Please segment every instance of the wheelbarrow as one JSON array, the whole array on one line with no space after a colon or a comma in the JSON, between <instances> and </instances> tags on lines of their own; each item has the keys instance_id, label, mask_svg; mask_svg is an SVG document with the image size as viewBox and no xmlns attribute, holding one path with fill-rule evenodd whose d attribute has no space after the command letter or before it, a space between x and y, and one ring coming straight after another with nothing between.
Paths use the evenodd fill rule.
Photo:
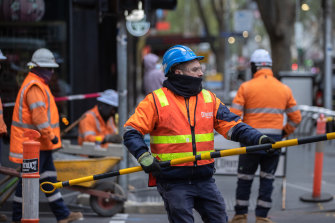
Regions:
<instances>
[{"instance_id":1,"label":"wheelbarrow","mask_svg":"<svg viewBox=\"0 0 335 223\"><path fill-rule=\"evenodd\" d=\"M84 176L97 174L112 170L120 161L122 157L122 146L117 144L112 144L106 149L101 149L97 148L91 143L84 143L83 146L75 145L71 145L69 141L62 140L63 148L59 154L54 157L54 163L57 173L57 180L61 181L65 181L70 179L84 177ZM90 206L94 212L101 216L107 217L115 215L123 210L126 199L125 193L121 186L115 182L115 179L110 179L105 181L92 181L78 184L68 188L68 189L85 193L90 195L89 202ZM80 156L67 156L71 158L65 158L64 153L76 154L80 154ZM82 157L84 156L95 156L94 158ZM61 158L59 155L62 153Z\"/></svg>"}]
</instances>

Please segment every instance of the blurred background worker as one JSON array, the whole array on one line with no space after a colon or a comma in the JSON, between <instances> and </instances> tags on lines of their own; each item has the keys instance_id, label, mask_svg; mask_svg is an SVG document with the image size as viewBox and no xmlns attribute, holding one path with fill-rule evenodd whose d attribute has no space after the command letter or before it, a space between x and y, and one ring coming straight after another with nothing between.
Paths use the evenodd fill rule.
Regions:
<instances>
[{"instance_id":1,"label":"blurred background worker","mask_svg":"<svg viewBox=\"0 0 335 223\"><path fill-rule=\"evenodd\" d=\"M79 127L78 144L82 145L83 141L101 143L103 148L108 146L107 142L108 143L121 143L122 139L118 133L117 126L115 122L115 116L117 112L118 106L118 95L116 91L112 90L105 90L97 100L97 104L91 109L85 113L83 118L79 123Z\"/></svg>"},{"instance_id":2,"label":"blurred background worker","mask_svg":"<svg viewBox=\"0 0 335 223\"><path fill-rule=\"evenodd\" d=\"M161 68L161 65L157 62L159 62L159 57L154 54L150 53L146 55L145 55L143 59L144 67L143 85L143 89L145 94L146 95L157 89L161 88L163 86L163 82L165 78L163 71Z\"/></svg>"},{"instance_id":3,"label":"blurred background worker","mask_svg":"<svg viewBox=\"0 0 335 223\"><path fill-rule=\"evenodd\" d=\"M242 122L238 116L230 112L228 108L211 92L202 88L202 78L204 73L200 62L204 57L198 56L188 47L181 45L176 45L165 52L163 59L164 72L167 77L162 87L147 95L145 99L140 102L134 113L125 124L124 143L132 155L138 160L144 171L156 177L158 190L163 199L168 216L170 222L187 223L194 222L193 208L198 211L204 222L214 222L227 223L227 217L224 200L217 187L213 175L215 171L214 164L214 159L197 161L166 167L160 167L159 161L165 161L214 151L214 129L219 133L229 139L251 145L262 143L273 143L273 140ZM150 142L151 154L142 137L146 134L150 134ZM149 181L150 185L154 186L155 182Z\"/></svg>"},{"instance_id":4,"label":"blurred background worker","mask_svg":"<svg viewBox=\"0 0 335 223\"><path fill-rule=\"evenodd\" d=\"M40 149L39 172L40 170L40 182L48 181L56 184L56 171L53 163L52 150L59 149L61 146L58 110L53 96L49 88L48 84L54 72L54 68L60 67L55 61L54 56L50 50L44 48L40 48L33 53L31 61L28 64L30 71L23 82L17 96L13 114L11 130L9 160L13 162L22 164L23 156L23 148L22 144L24 140L23 134L26 129L33 129L37 130L42 134L39 140L41 144ZM70 212L63 202L62 196L58 190L54 192L46 195L51 209L56 217L59 223L67 223L79 219L83 217L80 212ZM13 200L13 214L12 218L13 222L20 222L22 215L22 181L20 178Z\"/></svg>"},{"instance_id":5,"label":"blurred background worker","mask_svg":"<svg viewBox=\"0 0 335 223\"><path fill-rule=\"evenodd\" d=\"M7 127L4 121L3 116L3 110L1 98L1 94L0 96L0 165L1 167L2 158L1 160L2 148L2 137L7 134ZM7 59L7 57L3 55L2 51L0 49L0 71L1 69L1 62ZM3 222L7 221L7 219L6 215L2 214L0 214L0 221Z\"/></svg>"},{"instance_id":6,"label":"blurred background worker","mask_svg":"<svg viewBox=\"0 0 335 223\"><path fill-rule=\"evenodd\" d=\"M7 134L7 127L4 121L3 116L3 109L2 105L1 96L0 94L0 156L1 158L1 155L2 137ZM7 59L7 57L3 55L2 51L0 49L0 71L1 69L1 62ZM0 166L2 160L0 159ZM1 216L0 218L1 220Z\"/></svg>"},{"instance_id":7,"label":"blurred background worker","mask_svg":"<svg viewBox=\"0 0 335 223\"><path fill-rule=\"evenodd\" d=\"M301 115L290 88L275 78L271 69L272 65L272 60L268 52L263 49L257 49L251 56L250 62L253 78L241 85L232 104L231 111L240 116L243 116L243 122L255 128L275 140L278 141L292 133L301 121ZM272 154L261 151L250 154L244 154L239 156L238 171L238 179L236 193L236 198L235 215L231 222L234 223L247 223L248 206L251 188L254 176L258 166L260 165L260 185L256 208L255 212L256 216L256 223L269 222L273 222L267 216L272 204L271 195L273 188L273 184L281 150L277 149ZM287 124L283 127L284 113L287 113Z\"/></svg>"}]
</instances>

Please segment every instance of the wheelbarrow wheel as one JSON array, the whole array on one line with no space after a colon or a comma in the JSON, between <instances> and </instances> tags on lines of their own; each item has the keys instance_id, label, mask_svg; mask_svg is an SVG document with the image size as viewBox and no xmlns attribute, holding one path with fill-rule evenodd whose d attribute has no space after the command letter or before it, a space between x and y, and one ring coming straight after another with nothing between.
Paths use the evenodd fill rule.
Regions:
<instances>
[{"instance_id":1,"label":"wheelbarrow wheel","mask_svg":"<svg viewBox=\"0 0 335 223\"><path fill-rule=\"evenodd\" d=\"M120 201L114 200L110 198L108 199L90 195L90 205L94 212L95 212L101 216L108 217L110 217L122 211L124 206L124 201ZM120 196L125 197L125 193L121 186L116 183L112 182L104 181L105 182L100 182L95 185L94 189L107 192L110 192L118 196Z\"/></svg>"}]
</instances>

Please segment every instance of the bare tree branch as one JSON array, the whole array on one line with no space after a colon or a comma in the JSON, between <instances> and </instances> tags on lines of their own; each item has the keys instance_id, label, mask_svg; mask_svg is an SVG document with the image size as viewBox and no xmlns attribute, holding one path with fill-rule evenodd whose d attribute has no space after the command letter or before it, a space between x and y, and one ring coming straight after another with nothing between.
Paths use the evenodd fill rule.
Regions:
<instances>
[{"instance_id":1,"label":"bare tree branch","mask_svg":"<svg viewBox=\"0 0 335 223\"><path fill-rule=\"evenodd\" d=\"M204 27L207 37L210 37L211 36L208 23L205 16L202 4L201 5L201 0L196 0L197 2L197 4L198 12L200 16L203 23ZM216 50L214 46L214 43L210 43L210 46L214 54L215 52L216 54Z\"/></svg>"},{"instance_id":2,"label":"bare tree branch","mask_svg":"<svg viewBox=\"0 0 335 223\"><path fill-rule=\"evenodd\" d=\"M215 0L211 0L211 3L212 9L217 20L219 24L219 28L224 22L222 16L223 14L224 16L224 8L223 4L224 0L219 0L218 5L218 7L217 7L215 2L217 1Z\"/></svg>"}]
</instances>

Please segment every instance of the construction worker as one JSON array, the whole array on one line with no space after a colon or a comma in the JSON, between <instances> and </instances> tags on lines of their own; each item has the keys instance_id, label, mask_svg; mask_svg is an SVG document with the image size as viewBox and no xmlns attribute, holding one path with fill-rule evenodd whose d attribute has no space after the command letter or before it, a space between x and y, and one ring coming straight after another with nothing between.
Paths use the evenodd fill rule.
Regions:
<instances>
[{"instance_id":1,"label":"construction worker","mask_svg":"<svg viewBox=\"0 0 335 223\"><path fill-rule=\"evenodd\" d=\"M0 96L0 156L1 158L2 151L2 137L5 135L7 135L7 127L4 121L3 116L3 110L1 98ZM1 62L7 59L7 57L3 55L2 51L0 49L0 71L1 69ZM7 216L3 214L0 214L0 222L6 222L7 220ZM0 160L0 167L1 165L1 159Z\"/></svg>"},{"instance_id":2,"label":"construction worker","mask_svg":"<svg viewBox=\"0 0 335 223\"><path fill-rule=\"evenodd\" d=\"M230 112L228 108L211 92L202 88L203 71L199 61L205 58L195 54L188 46L176 45L166 51L163 57L163 66L165 75L168 79L163 82L163 87L154 91L138 104L134 114L125 123L124 143L130 152L138 161L146 173L150 173L149 182L150 187L155 185L152 176L156 178L157 188L164 201L170 222L187 223L194 222L192 209L197 210L205 222L214 222L227 223L227 217L224 200L216 186L213 176L215 171L213 159L196 161L168 167L160 167L159 161L164 161L214 151L214 129L219 133L230 140L239 141L249 145L264 143L275 143L272 139L262 134L258 131L243 123L238 116ZM144 134L150 134L150 152L143 139Z\"/></svg>"},{"instance_id":3,"label":"construction worker","mask_svg":"<svg viewBox=\"0 0 335 223\"><path fill-rule=\"evenodd\" d=\"M59 116L56 104L53 96L49 88L48 84L54 72L54 68L60 67L55 61L54 56L50 50L44 48L40 48L33 53L31 61L28 64L30 71L23 82L17 96L13 114L11 130L9 160L13 162L22 164L23 154L23 148L22 144L24 140L23 134L25 130L30 129L38 130L41 134L40 140L40 158L39 162L40 182L48 181L56 183L56 172L53 161L52 155L52 151L61 147L59 120ZM65 205L61 193L57 190L54 192L46 195L51 209L56 217L58 223L66 223L83 218L83 214L79 212L70 212ZM20 178L13 200L13 213L12 218L13 222L20 222L22 215L22 181Z\"/></svg>"},{"instance_id":4,"label":"construction worker","mask_svg":"<svg viewBox=\"0 0 335 223\"><path fill-rule=\"evenodd\" d=\"M79 127L78 144L81 145L84 141L100 143L102 147L106 147L109 145L106 143L121 143L122 139L119 135L118 132L115 121L115 116L117 112L118 104L118 94L113 90L105 90L97 100L97 104L91 109L85 113L83 119L79 123Z\"/></svg>"},{"instance_id":5,"label":"construction worker","mask_svg":"<svg viewBox=\"0 0 335 223\"><path fill-rule=\"evenodd\" d=\"M272 138L273 140L278 141L292 133L301 121L301 115L291 91L289 87L283 84L275 78L271 69L272 65L272 60L268 52L263 49L257 49L251 56L250 62L253 78L241 85L232 103L231 112L243 117L243 122L253 127ZM244 154L239 156L238 169L238 179L236 193L236 198L235 215L231 222L234 223L246 223L247 219L248 207L251 187L256 170L260 165L260 180L259 193L255 212L256 216L256 223L272 222L267 216L272 204L271 195L273 188L273 184L280 155L280 149L272 153L266 153L263 151L256 152L252 154ZM284 113L287 113L287 124L283 127Z\"/></svg>"},{"instance_id":6,"label":"construction worker","mask_svg":"<svg viewBox=\"0 0 335 223\"><path fill-rule=\"evenodd\" d=\"M145 55L143 59L144 69L143 84L143 88L145 95L146 95L157 89L161 88L165 79L164 73L163 72L161 68L161 64L157 63L159 62L159 57L152 53L148 53L150 54Z\"/></svg>"}]
</instances>

